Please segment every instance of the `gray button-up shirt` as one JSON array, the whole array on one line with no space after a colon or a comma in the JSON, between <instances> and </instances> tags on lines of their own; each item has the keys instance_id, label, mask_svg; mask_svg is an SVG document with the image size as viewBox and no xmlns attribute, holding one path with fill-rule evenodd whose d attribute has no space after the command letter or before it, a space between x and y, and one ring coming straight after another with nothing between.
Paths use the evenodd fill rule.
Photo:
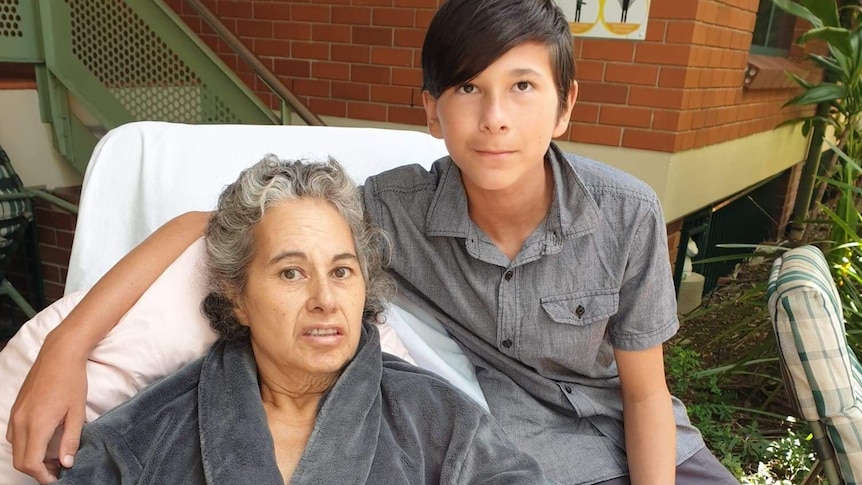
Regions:
<instances>
[{"instance_id":1,"label":"gray button-up shirt","mask_svg":"<svg viewBox=\"0 0 862 485\"><path fill-rule=\"evenodd\" d=\"M492 413L517 445L538 459L550 477L564 483L594 483L627 474L620 385L613 349L640 350L659 345L676 333L679 324L667 248L665 225L657 196L646 184L614 168L578 156L564 156L553 143L547 156L554 178L554 199L545 221L530 235L513 261L508 259L469 217L467 199L458 167L448 158L436 161L429 172L419 166L401 167L367 179L363 192L367 213L392 237L393 249L390 267L402 294L440 320L476 366L477 376ZM689 422L683 405L674 398L674 412L677 424L677 463L684 461L704 445L699 433Z\"/></svg>"}]
</instances>

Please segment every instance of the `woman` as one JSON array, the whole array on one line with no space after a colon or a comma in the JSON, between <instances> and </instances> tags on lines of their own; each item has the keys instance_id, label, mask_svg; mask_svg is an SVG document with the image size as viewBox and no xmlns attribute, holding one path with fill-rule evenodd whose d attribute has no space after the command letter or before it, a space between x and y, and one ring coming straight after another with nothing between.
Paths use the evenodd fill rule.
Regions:
<instances>
[{"instance_id":1,"label":"woman","mask_svg":"<svg viewBox=\"0 0 862 485\"><path fill-rule=\"evenodd\" d=\"M536 462L515 448L492 418L440 378L380 352L379 335L372 322L382 310L382 299L391 285L381 266L380 234L365 223L357 188L337 163L311 164L280 161L270 156L249 169L224 191L206 229L208 279L211 292L202 307L220 338L206 356L142 391L133 399L85 427L75 466L62 472L60 483L517 483L547 483Z\"/></svg>"}]
</instances>

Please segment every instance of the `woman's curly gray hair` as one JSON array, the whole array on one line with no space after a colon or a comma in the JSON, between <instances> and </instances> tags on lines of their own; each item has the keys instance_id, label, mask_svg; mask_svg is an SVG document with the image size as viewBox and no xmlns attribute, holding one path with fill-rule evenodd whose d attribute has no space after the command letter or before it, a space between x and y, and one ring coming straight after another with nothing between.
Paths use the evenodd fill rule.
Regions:
<instances>
[{"instance_id":1,"label":"woman's curly gray hair","mask_svg":"<svg viewBox=\"0 0 862 485\"><path fill-rule=\"evenodd\" d=\"M308 198L320 199L329 203L344 217L352 233L361 270L366 283L366 298L363 317L376 322L384 308L384 299L390 296L393 288L392 280L383 268L388 250L388 238L381 230L371 225L365 218L359 190L340 164L333 159L323 162L286 161L268 154L264 159L242 172L236 182L227 186L220 196L217 209L210 218L206 230L206 257L205 268L210 292L202 304L202 310L221 339L230 341L248 336L248 327L241 325L234 314L235 298L242 294L248 278L247 268L253 256L254 244L252 229L261 219L268 208L287 201Z\"/></svg>"}]
</instances>

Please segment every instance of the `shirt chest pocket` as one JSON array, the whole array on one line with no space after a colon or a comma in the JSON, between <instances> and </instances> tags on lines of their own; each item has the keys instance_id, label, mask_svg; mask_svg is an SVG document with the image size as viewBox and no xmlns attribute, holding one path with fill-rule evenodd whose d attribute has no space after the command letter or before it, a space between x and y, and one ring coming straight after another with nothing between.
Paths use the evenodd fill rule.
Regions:
<instances>
[{"instance_id":1,"label":"shirt chest pocket","mask_svg":"<svg viewBox=\"0 0 862 485\"><path fill-rule=\"evenodd\" d=\"M542 297L540 301L543 309L552 320L558 323L580 326L588 325L605 320L617 313L618 308L619 294L618 289L599 289L567 294Z\"/></svg>"}]
</instances>

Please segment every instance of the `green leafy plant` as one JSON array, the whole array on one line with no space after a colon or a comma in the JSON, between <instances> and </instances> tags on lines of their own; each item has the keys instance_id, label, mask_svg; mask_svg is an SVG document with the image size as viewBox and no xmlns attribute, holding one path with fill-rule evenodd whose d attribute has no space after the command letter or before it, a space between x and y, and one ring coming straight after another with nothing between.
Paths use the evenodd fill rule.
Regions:
<instances>
[{"instance_id":1,"label":"green leafy plant","mask_svg":"<svg viewBox=\"0 0 862 485\"><path fill-rule=\"evenodd\" d=\"M757 469L754 473L743 476L740 482L744 485L791 485L800 482L812 469L815 458L810 434L806 435L794 431L793 427L788 427L786 436L769 443L762 458L758 463ZM793 423L793 419L788 422Z\"/></svg>"},{"instance_id":2,"label":"green leafy plant","mask_svg":"<svg viewBox=\"0 0 862 485\"><path fill-rule=\"evenodd\" d=\"M862 349L862 301L858 295L862 285L862 249L860 204L862 179L862 21L862 3L857 0L772 0L776 6L809 22L812 27L797 40L801 46L813 41L823 41L826 47L826 55L808 53L805 57L824 72L824 81L814 85L794 74L789 74L803 88L803 92L789 100L786 105L806 106L822 104L828 107L823 113L796 119L789 122L803 121L803 134L807 134L814 124L822 122L833 129L835 142L827 140L829 161L816 179L818 183L813 205L807 216L808 225L802 240L812 239L812 227L825 227L828 234L818 244L827 256L844 308L848 341L858 354ZM820 139L811 141L820 145Z\"/></svg>"},{"instance_id":3,"label":"green leafy plant","mask_svg":"<svg viewBox=\"0 0 862 485\"><path fill-rule=\"evenodd\" d=\"M847 170L840 155L841 151L856 161L862 158L862 68L862 28L859 21L862 9L857 1L815 0L772 0L776 6L809 22L813 26L796 41L802 46L812 41L823 41L826 46L826 55L810 52L805 58L824 72L824 80L819 83L812 83L795 74L789 73L790 77L803 88L803 92L788 101L784 106L812 106L819 105L824 108L812 115L786 121L792 124L802 121L802 132L806 137L815 125L822 124L832 128L837 141L822 172L807 219L817 221L817 212L822 208L829 181L839 172L842 182L856 185L860 171ZM819 151L822 140L816 138L811 141ZM810 234L810 223L802 239Z\"/></svg>"},{"instance_id":4,"label":"green leafy plant","mask_svg":"<svg viewBox=\"0 0 862 485\"><path fill-rule=\"evenodd\" d=\"M756 463L771 441L761 433L756 421L750 419L751 410L735 406L738 398L726 383L727 375L718 373L704 373L700 354L682 345L669 346L665 359L665 364L669 388L673 394L687 402L689 416L692 422L701 432L706 443L722 464L736 476L740 477L751 472L746 463Z\"/></svg>"},{"instance_id":5,"label":"green leafy plant","mask_svg":"<svg viewBox=\"0 0 862 485\"><path fill-rule=\"evenodd\" d=\"M862 223L862 216L859 199L862 194L862 188L857 186L859 176L862 172L859 158L853 159L836 146L831 144L831 148L842 161L840 169L834 178L823 177L823 181L833 188L837 195L834 209L824 204L820 204L821 209L826 215L830 226L829 241L822 243L826 250L827 257L830 262L833 276L841 298L847 330L848 342L857 355L862 355L862 301L859 294L862 289L862 238L859 234Z\"/></svg>"}]
</instances>

